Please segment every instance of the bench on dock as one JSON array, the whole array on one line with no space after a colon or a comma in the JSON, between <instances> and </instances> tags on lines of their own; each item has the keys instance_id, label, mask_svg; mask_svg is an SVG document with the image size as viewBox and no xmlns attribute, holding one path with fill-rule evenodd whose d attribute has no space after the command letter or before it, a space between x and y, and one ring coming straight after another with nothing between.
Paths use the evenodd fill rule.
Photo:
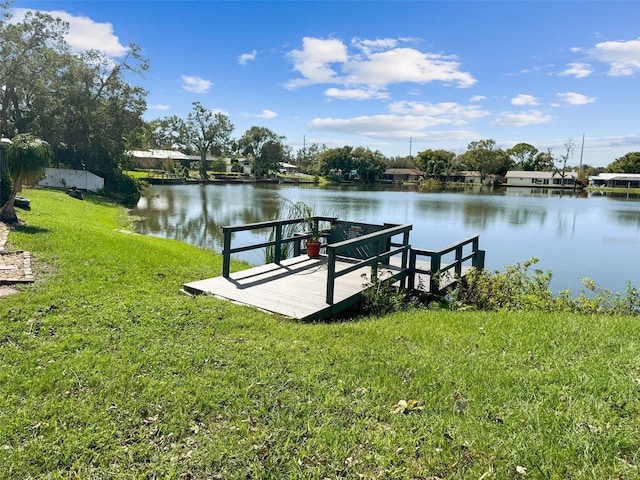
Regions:
<instances>
[{"instance_id":1,"label":"bench on dock","mask_svg":"<svg viewBox=\"0 0 640 480\"><path fill-rule=\"evenodd\" d=\"M290 219L223 227L224 240L222 276L185 284L182 289L189 294L209 293L226 299L290 317L304 320L330 317L357 303L366 287L374 279L383 279L411 289L417 288L433 293L439 293L465 274L470 267L482 268L484 264L484 252L478 249L478 235L438 251L413 249L409 243L412 224L386 224L380 225L338 220L333 217L317 216L313 218L314 230L323 240L323 252L318 259L307 258L303 242L314 236L312 232L300 230L306 222L302 219ZM231 255L258 249L263 249L270 261L264 265L231 273ZM269 230L269 240L242 246L233 246L235 234Z\"/></svg>"}]
</instances>

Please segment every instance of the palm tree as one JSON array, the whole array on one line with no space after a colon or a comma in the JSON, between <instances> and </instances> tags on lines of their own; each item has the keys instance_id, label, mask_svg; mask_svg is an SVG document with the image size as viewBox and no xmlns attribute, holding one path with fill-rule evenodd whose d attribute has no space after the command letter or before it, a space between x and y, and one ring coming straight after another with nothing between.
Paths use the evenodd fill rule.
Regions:
<instances>
[{"instance_id":1,"label":"palm tree","mask_svg":"<svg viewBox=\"0 0 640 480\"><path fill-rule=\"evenodd\" d=\"M30 134L18 134L13 140L6 150L5 160L7 169L12 180L13 184L12 190L9 198L0 211L0 221L10 224L16 224L18 220L14 207L14 203L16 196L22 189L23 184L29 185L37 182L43 175L43 171L50 164L53 154L50 145L45 141L34 137Z\"/></svg>"}]
</instances>

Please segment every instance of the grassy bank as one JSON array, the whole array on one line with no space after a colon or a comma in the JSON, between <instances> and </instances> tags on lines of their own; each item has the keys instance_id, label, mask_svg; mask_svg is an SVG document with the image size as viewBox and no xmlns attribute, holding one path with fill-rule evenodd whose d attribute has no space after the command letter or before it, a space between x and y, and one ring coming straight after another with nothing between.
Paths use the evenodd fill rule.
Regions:
<instances>
[{"instance_id":1,"label":"grassy bank","mask_svg":"<svg viewBox=\"0 0 640 480\"><path fill-rule=\"evenodd\" d=\"M124 210L92 197L81 202L59 192L31 190L32 212L19 212L27 225L11 232L9 247L32 251L38 281L18 294L0 299L0 477L9 479L268 478L499 478L638 478L640 442L640 324L630 317L430 311L401 313L378 319L365 319L344 323L301 324L207 297L192 299L178 292L182 283L221 274L221 259L217 254L173 241L123 233L129 226Z\"/></svg>"}]
</instances>

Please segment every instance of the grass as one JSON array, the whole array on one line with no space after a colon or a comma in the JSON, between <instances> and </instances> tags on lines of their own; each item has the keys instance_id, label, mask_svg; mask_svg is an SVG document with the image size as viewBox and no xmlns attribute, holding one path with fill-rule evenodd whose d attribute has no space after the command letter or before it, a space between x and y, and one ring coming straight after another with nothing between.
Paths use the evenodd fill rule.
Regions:
<instances>
[{"instance_id":1,"label":"grass","mask_svg":"<svg viewBox=\"0 0 640 480\"><path fill-rule=\"evenodd\" d=\"M410 311L375 319L362 318L347 322L302 324L208 297L190 298L178 292L182 283L221 274L221 256L179 242L123 233L129 226L125 211L94 196L82 202L56 191L29 190L33 210L19 213L27 224L10 233L10 247L32 251L37 282L18 294L0 299L0 470L2 479L85 479L396 478L499 479L532 478L568 479L638 478L640 443L640 324L632 317L564 314ZM409 407L391 413L402 399Z\"/></svg>"}]
</instances>

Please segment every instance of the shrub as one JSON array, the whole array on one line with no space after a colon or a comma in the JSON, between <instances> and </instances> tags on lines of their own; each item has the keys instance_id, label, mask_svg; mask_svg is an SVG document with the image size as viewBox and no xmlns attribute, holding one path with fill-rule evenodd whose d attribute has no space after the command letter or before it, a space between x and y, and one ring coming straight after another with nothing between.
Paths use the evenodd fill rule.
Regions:
<instances>
[{"instance_id":1,"label":"shrub","mask_svg":"<svg viewBox=\"0 0 640 480\"><path fill-rule=\"evenodd\" d=\"M453 291L440 301L440 307L452 309L504 310L572 312L591 314L611 314L634 315L640 314L640 290L629 282L623 295L598 286L594 280L583 279L584 290L574 299L570 290L561 291L556 295L548 288L552 277L551 271L542 271L538 269L530 271L529 267L538 262L538 258L532 258L522 264L507 266L503 272L472 269Z\"/></svg>"},{"instance_id":2,"label":"shrub","mask_svg":"<svg viewBox=\"0 0 640 480\"><path fill-rule=\"evenodd\" d=\"M132 207L137 204L141 196L141 192L145 187L146 184L142 181L131 177L120 172L112 172L104 175L105 185L102 193L107 196L126 206Z\"/></svg>"}]
</instances>

